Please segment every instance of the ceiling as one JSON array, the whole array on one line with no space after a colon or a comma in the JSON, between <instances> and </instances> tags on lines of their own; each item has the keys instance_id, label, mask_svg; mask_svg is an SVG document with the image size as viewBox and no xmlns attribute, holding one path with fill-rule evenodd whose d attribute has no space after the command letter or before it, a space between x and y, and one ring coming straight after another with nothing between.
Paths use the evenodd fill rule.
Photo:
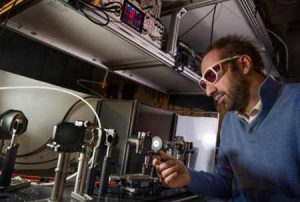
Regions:
<instances>
[{"instance_id":1,"label":"ceiling","mask_svg":"<svg viewBox=\"0 0 300 202\"><path fill-rule=\"evenodd\" d=\"M220 1L198 0L163 0L163 8L162 10L163 20L168 30L168 25L170 22L170 16L171 12L182 7L191 8L182 19L180 25L179 36L183 34L193 25L207 14L209 14L189 32L179 38L185 41L197 51L201 54L208 46L211 40L213 41L222 36L228 34L242 34L252 38L257 38L257 33L252 29L240 8L237 2L242 2L235 0ZM300 57L296 57L300 55L300 0L254 0L255 18L258 13L262 22L262 26L268 29L264 29L273 49L266 56L271 60L271 64L266 64L274 67L272 71L279 72L281 80L294 81L300 81ZM214 31L211 37L212 19L214 6L214 2L219 2L215 10ZM264 58L265 45L258 40L258 46ZM191 5L201 5L197 7ZM287 48L288 54L285 53Z\"/></svg>"}]
</instances>

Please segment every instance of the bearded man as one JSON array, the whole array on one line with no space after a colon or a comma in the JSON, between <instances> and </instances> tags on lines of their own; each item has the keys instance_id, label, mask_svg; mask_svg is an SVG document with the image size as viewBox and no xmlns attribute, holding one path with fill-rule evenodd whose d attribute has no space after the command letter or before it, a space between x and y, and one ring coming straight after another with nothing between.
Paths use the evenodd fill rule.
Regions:
<instances>
[{"instance_id":1,"label":"bearded man","mask_svg":"<svg viewBox=\"0 0 300 202\"><path fill-rule=\"evenodd\" d=\"M250 40L241 36L232 35L222 38L213 43L208 49L203 59L201 66L202 77L199 83L208 96L212 96L218 105L222 106L229 111L225 116L222 124L220 145L214 174L187 169L183 163L161 151L153 162L162 183L173 188L185 187L194 193L234 201L276 201L280 202L293 201L300 201L300 84L283 84L276 81L271 76L265 76L263 72L264 67L262 59L257 49Z\"/></svg>"}]
</instances>

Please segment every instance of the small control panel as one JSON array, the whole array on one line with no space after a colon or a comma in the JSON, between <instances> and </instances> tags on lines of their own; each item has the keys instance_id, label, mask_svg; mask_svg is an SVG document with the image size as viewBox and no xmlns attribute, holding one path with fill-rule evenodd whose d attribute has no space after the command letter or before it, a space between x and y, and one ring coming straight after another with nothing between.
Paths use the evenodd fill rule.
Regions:
<instances>
[{"instance_id":1,"label":"small control panel","mask_svg":"<svg viewBox=\"0 0 300 202\"><path fill-rule=\"evenodd\" d=\"M130 0L105 0L100 4L96 6L105 6L105 4L113 2L118 2L122 4L122 8L120 12L116 12L108 13L114 20L124 23L137 32L146 40L148 41L161 50L162 44L164 31L164 27L162 23L158 19L158 11L155 12L156 15L153 14L153 5L150 10L149 7L146 7L144 1ZM161 7L155 6L156 10Z\"/></svg>"},{"instance_id":2,"label":"small control panel","mask_svg":"<svg viewBox=\"0 0 300 202\"><path fill-rule=\"evenodd\" d=\"M144 12L139 9L129 1L125 0L123 3L123 7L121 17L121 21L128 25L132 28L140 33L142 33L144 21L145 16Z\"/></svg>"}]
</instances>

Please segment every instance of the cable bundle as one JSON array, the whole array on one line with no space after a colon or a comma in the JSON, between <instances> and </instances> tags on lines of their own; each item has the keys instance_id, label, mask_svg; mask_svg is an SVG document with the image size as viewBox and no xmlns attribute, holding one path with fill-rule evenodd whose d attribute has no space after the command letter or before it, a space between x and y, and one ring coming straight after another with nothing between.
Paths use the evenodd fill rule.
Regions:
<instances>
[{"instance_id":1,"label":"cable bundle","mask_svg":"<svg viewBox=\"0 0 300 202\"><path fill-rule=\"evenodd\" d=\"M109 2L104 4L100 6L94 6L96 5L90 3L90 1L86 0L72 0L73 5L75 8L76 9L81 11L85 17L89 19L91 21L100 26L105 26L109 24L110 20L110 18L107 12L113 13L116 12L120 12L122 8L122 4L119 2ZM105 21L103 22L102 22L99 18L103 20ZM91 13L95 15L96 16L92 16Z\"/></svg>"}]
</instances>

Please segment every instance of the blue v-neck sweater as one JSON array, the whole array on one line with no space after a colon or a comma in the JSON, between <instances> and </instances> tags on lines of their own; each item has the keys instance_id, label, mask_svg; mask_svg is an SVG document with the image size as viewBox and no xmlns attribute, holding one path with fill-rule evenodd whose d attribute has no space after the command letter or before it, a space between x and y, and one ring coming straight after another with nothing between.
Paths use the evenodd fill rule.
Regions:
<instances>
[{"instance_id":1,"label":"blue v-neck sweater","mask_svg":"<svg viewBox=\"0 0 300 202\"><path fill-rule=\"evenodd\" d=\"M259 201L263 202L272 201L284 202L289 201L300 201L300 84L280 84L269 77L264 81L259 90L259 94L262 104L262 109L258 116L250 125L241 119L233 112L228 112L225 117L222 125L221 134L221 140L217 163L214 174L189 170L191 178L191 183L186 187L191 191L200 195L206 195L214 197L232 199L232 201Z\"/></svg>"}]
</instances>

